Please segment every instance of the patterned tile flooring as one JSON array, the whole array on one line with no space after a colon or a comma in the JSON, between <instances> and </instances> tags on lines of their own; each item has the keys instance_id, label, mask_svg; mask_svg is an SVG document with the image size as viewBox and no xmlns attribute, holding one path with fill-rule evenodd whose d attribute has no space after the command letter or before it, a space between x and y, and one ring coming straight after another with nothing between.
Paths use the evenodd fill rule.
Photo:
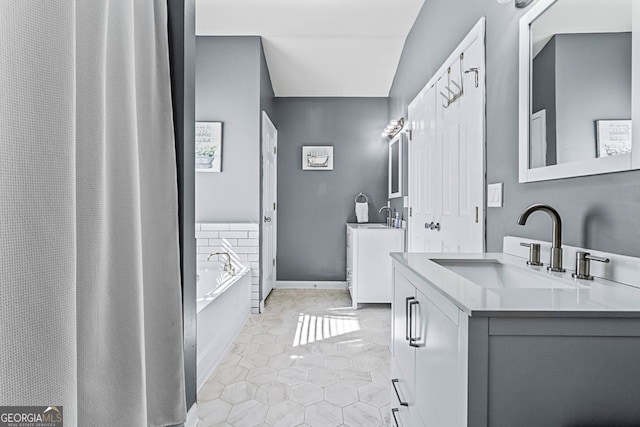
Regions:
<instances>
[{"instance_id":1,"label":"patterned tile flooring","mask_svg":"<svg viewBox=\"0 0 640 427\"><path fill-rule=\"evenodd\" d=\"M198 395L198 410L201 427L224 426L322 427L327 426L373 427L390 425L390 305L366 305L358 310L353 310L348 292L339 290L274 290L267 300L264 314L252 314L230 351L216 369Z\"/></svg>"}]
</instances>

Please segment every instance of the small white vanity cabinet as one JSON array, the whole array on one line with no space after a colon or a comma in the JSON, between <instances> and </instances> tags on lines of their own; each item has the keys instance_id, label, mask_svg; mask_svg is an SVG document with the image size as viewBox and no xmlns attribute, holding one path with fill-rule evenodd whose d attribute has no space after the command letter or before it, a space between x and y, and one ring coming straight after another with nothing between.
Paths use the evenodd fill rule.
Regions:
<instances>
[{"instance_id":1,"label":"small white vanity cabinet","mask_svg":"<svg viewBox=\"0 0 640 427\"><path fill-rule=\"evenodd\" d=\"M412 426L441 426L456 427L466 425L466 364L467 356L466 345L468 333L468 316L436 291L424 286L416 286L420 279L408 270L396 265L393 272L394 286L392 324L392 402L394 425L405 427Z\"/></svg>"},{"instance_id":2,"label":"small white vanity cabinet","mask_svg":"<svg viewBox=\"0 0 640 427\"><path fill-rule=\"evenodd\" d=\"M357 303L392 303L392 263L388 253L404 251L404 243L405 229L388 228L385 224L346 224L346 247L347 254L346 267L346 279L351 296L353 308L357 308Z\"/></svg>"}]
</instances>

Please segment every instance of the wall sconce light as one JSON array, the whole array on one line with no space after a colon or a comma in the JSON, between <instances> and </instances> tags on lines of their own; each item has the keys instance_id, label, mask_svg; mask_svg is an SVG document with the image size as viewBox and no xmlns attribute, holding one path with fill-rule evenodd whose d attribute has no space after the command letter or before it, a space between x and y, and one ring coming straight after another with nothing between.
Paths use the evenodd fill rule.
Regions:
<instances>
[{"instance_id":1,"label":"wall sconce light","mask_svg":"<svg viewBox=\"0 0 640 427\"><path fill-rule=\"evenodd\" d=\"M404 120L405 119L401 118L397 120L391 120L387 126L386 126L381 134L382 137L387 137L391 139L404 128Z\"/></svg>"},{"instance_id":2,"label":"wall sconce light","mask_svg":"<svg viewBox=\"0 0 640 427\"><path fill-rule=\"evenodd\" d=\"M515 7L518 8L524 8L531 4L533 0L515 0ZM512 0L497 0L498 3L503 4L508 3Z\"/></svg>"}]
</instances>

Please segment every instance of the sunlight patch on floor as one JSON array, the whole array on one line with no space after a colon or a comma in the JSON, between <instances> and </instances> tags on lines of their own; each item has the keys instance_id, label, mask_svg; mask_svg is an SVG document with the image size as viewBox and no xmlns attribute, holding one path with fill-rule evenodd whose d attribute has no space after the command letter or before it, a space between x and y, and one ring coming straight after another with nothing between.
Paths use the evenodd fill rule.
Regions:
<instances>
[{"instance_id":1,"label":"sunlight patch on floor","mask_svg":"<svg viewBox=\"0 0 640 427\"><path fill-rule=\"evenodd\" d=\"M354 317L335 315L312 315L300 313L298 319L296 331L294 338L293 347L307 344L337 336L346 334L360 330L360 325L358 319Z\"/></svg>"}]
</instances>

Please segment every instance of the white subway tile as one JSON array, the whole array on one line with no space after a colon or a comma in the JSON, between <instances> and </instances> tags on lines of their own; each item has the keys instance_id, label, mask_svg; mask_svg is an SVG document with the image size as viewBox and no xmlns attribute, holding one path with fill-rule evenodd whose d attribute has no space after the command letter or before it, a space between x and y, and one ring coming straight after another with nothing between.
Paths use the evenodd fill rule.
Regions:
<instances>
[{"instance_id":1,"label":"white subway tile","mask_svg":"<svg viewBox=\"0 0 640 427\"><path fill-rule=\"evenodd\" d=\"M229 229L232 231L257 231L259 228L258 224L252 223L231 223Z\"/></svg>"},{"instance_id":2,"label":"white subway tile","mask_svg":"<svg viewBox=\"0 0 640 427\"><path fill-rule=\"evenodd\" d=\"M239 253L253 254L258 253L258 248L256 247L236 247L235 249L234 247L234 252Z\"/></svg>"},{"instance_id":3,"label":"white subway tile","mask_svg":"<svg viewBox=\"0 0 640 427\"><path fill-rule=\"evenodd\" d=\"M233 239L223 238L222 239L218 239L218 240L217 244L223 247L232 248L236 246L237 246L237 239Z\"/></svg>"},{"instance_id":4,"label":"white subway tile","mask_svg":"<svg viewBox=\"0 0 640 427\"><path fill-rule=\"evenodd\" d=\"M196 232L196 239L203 238L217 238L219 237L219 233L218 232L208 231L199 231L201 232Z\"/></svg>"},{"instance_id":5,"label":"white subway tile","mask_svg":"<svg viewBox=\"0 0 640 427\"><path fill-rule=\"evenodd\" d=\"M202 254L208 254L219 251L218 250L218 248L209 246L199 246L201 247L197 247L197 253Z\"/></svg>"},{"instance_id":6,"label":"white subway tile","mask_svg":"<svg viewBox=\"0 0 640 427\"><path fill-rule=\"evenodd\" d=\"M225 231L229 230L229 224L221 223L201 223L201 230L204 231Z\"/></svg>"},{"instance_id":7,"label":"white subway tile","mask_svg":"<svg viewBox=\"0 0 640 427\"><path fill-rule=\"evenodd\" d=\"M237 243L239 247L240 246L250 246L257 247L259 242L258 243L258 239L238 239Z\"/></svg>"},{"instance_id":8,"label":"white subway tile","mask_svg":"<svg viewBox=\"0 0 640 427\"><path fill-rule=\"evenodd\" d=\"M259 232L255 231L250 231L248 237L251 239L259 239Z\"/></svg>"},{"instance_id":9,"label":"white subway tile","mask_svg":"<svg viewBox=\"0 0 640 427\"><path fill-rule=\"evenodd\" d=\"M249 236L248 235L246 231L222 231L218 234L220 238L233 238L237 239L241 238L245 239Z\"/></svg>"}]
</instances>

